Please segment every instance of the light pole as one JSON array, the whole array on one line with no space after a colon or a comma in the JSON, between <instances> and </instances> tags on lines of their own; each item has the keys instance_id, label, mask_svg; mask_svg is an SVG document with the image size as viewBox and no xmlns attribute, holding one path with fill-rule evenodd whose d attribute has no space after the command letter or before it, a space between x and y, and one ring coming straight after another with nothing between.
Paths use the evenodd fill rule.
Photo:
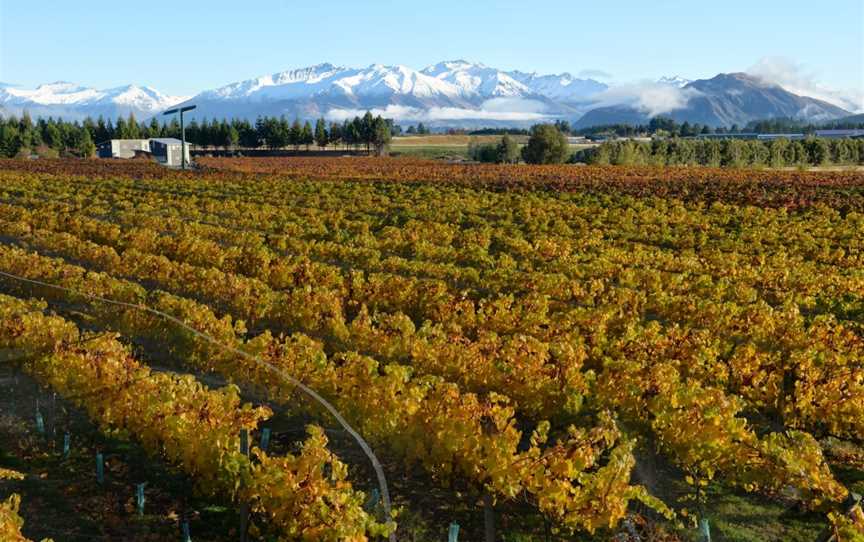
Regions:
<instances>
[{"instance_id":1,"label":"light pole","mask_svg":"<svg viewBox=\"0 0 864 542\"><path fill-rule=\"evenodd\" d=\"M171 109L163 113L163 115L167 115L174 114L179 112L180 116L181 134L181 168L185 170L186 168L186 150L185 129L183 113L194 109L198 106L195 105L192 105L183 107Z\"/></svg>"}]
</instances>

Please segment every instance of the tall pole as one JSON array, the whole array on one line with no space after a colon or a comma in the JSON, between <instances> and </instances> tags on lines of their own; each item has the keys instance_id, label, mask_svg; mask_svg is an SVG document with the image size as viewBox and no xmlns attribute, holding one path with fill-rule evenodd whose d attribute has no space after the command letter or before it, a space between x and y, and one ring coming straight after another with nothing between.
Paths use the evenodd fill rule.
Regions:
<instances>
[{"instance_id":1,"label":"tall pole","mask_svg":"<svg viewBox=\"0 0 864 542\"><path fill-rule=\"evenodd\" d=\"M187 162L186 157L185 123L183 113L195 109L195 104L190 106L176 108L163 112L163 115L167 115L174 114L179 112L180 116L181 134L181 166L185 171Z\"/></svg>"},{"instance_id":2,"label":"tall pole","mask_svg":"<svg viewBox=\"0 0 864 542\"><path fill-rule=\"evenodd\" d=\"M183 114L184 112L181 108L180 113L181 135L181 169L186 170L186 148L185 131L184 118Z\"/></svg>"}]
</instances>

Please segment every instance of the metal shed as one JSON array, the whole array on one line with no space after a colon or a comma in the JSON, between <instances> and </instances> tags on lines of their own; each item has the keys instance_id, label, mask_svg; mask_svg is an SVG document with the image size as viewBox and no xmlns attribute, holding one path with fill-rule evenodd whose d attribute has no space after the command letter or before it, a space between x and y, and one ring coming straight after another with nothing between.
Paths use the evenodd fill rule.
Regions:
<instances>
[{"instance_id":1,"label":"metal shed","mask_svg":"<svg viewBox=\"0 0 864 542\"><path fill-rule=\"evenodd\" d=\"M182 144L181 140L174 138L154 138L149 140L150 143L149 150L158 161L164 165L171 166L180 166L182 162ZM189 145L187 142L185 151L187 164L190 162L189 153Z\"/></svg>"},{"instance_id":2,"label":"metal shed","mask_svg":"<svg viewBox=\"0 0 864 542\"><path fill-rule=\"evenodd\" d=\"M151 151L150 140L146 139L113 139L97 144L97 155L101 158L133 158L137 151Z\"/></svg>"}]
</instances>

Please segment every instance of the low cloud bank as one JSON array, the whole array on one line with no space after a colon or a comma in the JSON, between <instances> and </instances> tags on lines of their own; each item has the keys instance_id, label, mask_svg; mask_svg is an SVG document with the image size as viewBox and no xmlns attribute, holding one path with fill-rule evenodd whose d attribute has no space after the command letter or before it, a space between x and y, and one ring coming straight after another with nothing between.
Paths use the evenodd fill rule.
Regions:
<instances>
[{"instance_id":1,"label":"low cloud bank","mask_svg":"<svg viewBox=\"0 0 864 542\"><path fill-rule=\"evenodd\" d=\"M853 112L864 112L864 89L836 90L818 82L816 73L809 70L803 65L783 57L764 57L748 69L747 73L766 82L776 84L793 93L803 96L819 99Z\"/></svg>"},{"instance_id":2,"label":"low cloud bank","mask_svg":"<svg viewBox=\"0 0 864 542\"><path fill-rule=\"evenodd\" d=\"M625 105L637 108L651 116L656 116L686 107L690 99L700 93L694 89L682 88L672 85L645 80L633 83L622 84L610 87L593 98L598 101L597 106L604 106Z\"/></svg>"},{"instance_id":3,"label":"low cloud bank","mask_svg":"<svg viewBox=\"0 0 864 542\"><path fill-rule=\"evenodd\" d=\"M493 98L484 102L479 109L472 109L452 107L434 107L426 109L397 105L388 105L383 108L375 108L370 110L372 114L401 121L422 122L471 120L506 121L534 121L539 122L549 119L544 103L535 100L515 98ZM355 109L330 109L326 115L327 119L333 121L341 121L364 115L367 110Z\"/></svg>"}]
</instances>

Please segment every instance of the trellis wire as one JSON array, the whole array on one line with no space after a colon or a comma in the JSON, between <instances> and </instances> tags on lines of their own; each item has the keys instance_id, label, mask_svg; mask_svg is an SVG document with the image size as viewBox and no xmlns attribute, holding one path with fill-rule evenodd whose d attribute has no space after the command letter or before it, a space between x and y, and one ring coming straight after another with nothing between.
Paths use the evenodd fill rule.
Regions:
<instances>
[{"instance_id":1,"label":"trellis wire","mask_svg":"<svg viewBox=\"0 0 864 542\"><path fill-rule=\"evenodd\" d=\"M291 384L322 405L355 440L367 456L375 470L381 495L385 522L390 522L392 517L390 497L386 480L381 464L369 445L362 437L345 419L332 404L308 386L274 365L232 346L222 344L214 338L193 328L177 318L171 315L144 305L113 300L73 289L0 271L0 276L19 281L68 292L83 297L108 304L130 308L151 313L169 321L185 329L200 338L222 349L242 357L259 365ZM391 533L389 538L391 542L396 542L395 533Z\"/></svg>"}]
</instances>

